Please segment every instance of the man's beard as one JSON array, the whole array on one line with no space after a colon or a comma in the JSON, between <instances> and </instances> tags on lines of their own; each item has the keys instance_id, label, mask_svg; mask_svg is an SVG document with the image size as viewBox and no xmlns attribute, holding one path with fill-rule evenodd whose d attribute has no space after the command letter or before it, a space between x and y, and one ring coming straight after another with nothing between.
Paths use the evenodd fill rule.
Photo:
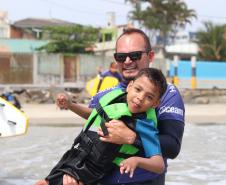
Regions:
<instances>
[{"instance_id":1,"label":"man's beard","mask_svg":"<svg viewBox=\"0 0 226 185\"><path fill-rule=\"evenodd\" d=\"M135 77L124 77L123 75L123 81L127 81L128 82L132 80L134 80Z\"/></svg>"}]
</instances>

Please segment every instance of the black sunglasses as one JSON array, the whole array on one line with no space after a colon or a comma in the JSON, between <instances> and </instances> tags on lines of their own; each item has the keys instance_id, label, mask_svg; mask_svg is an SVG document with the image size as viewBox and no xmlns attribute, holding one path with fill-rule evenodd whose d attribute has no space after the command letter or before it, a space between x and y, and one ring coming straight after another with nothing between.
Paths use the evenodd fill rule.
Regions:
<instances>
[{"instance_id":1,"label":"black sunglasses","mask_svg":"<svg viewBox=\"0 0 226 185\"><path fill-rule=\"evenodd\" d=\"M114 57L117 62L123 63L126 59L128 56L132 61L136 61L141 59L143 53L148 53L148 51L133 51L135 52L123 53L114 53Z\"/></svg>"}]
</instances>

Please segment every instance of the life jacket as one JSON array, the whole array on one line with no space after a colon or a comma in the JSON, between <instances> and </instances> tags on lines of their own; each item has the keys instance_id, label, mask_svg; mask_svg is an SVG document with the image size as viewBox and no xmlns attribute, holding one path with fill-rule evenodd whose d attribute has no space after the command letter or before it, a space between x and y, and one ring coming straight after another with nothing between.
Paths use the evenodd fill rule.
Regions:
<instances>
[{"instance_id":1,"label":"life jacket","mask_svg":"<svg viewBox=\"0 0 226 185\"><path fill-rule=\"evenodd\" d=\"M100 179L108 172L112 170L115 166L120 164L120 162L126 158L136 155L142 150L134 145L123 144L123 145L114 144L100 141L97 132L97 130L101 127L104 133L108 135L105 123L113 119L119 119L126 123L129 128L135 130L135 125L136 119L147 119L154 120L155 124L157 124L156 117L154 109L150 109L145 113L132 114L128 109L128 106L126 102L126 93L120 89L117 89L110 92L101 98L98 105L93 110L86 123L83 129L77 138L76 138L72 147L69 151L66 152L60 161L51 172L49 176L46 179L51 181L51 179L59 176L62 177L62 173L68 174L72 176L76 179L81 181L85 184L90 184L95 182Z\"/></svg>"}]
</instances>

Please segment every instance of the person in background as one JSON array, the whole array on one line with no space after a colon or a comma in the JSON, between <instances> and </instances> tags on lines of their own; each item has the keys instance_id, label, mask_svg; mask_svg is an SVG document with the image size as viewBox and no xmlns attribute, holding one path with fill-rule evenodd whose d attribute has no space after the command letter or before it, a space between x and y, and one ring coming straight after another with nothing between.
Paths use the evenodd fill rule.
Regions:
<instances>
[{"instance_id":1,"label":"person in background","mask_svg":"<svg viewBox=\"0 0 226 185\"><path fill-rule=\"evenodd\" d=\"M21 104L16 95L22 94L22 93L27 91L25 89L19 90L13 90L8 86L6 87L5 88L2 94L0 94L0 97L4 99L12 104L19 109L23 108L22 107Z\"/></svg>"},{"instance_id":2,"label":"person in background","mask_svg":"<svg viewBox=\"0 0 226 185\"><path fill-rule=\"evenodd\" d=\"M97 75L100 77L103 71L103 67L102 66L98 66L97 69Z\"/></svg>"},{"instance_id":3,"label":"person in background","mask_svg":"<svg viewBox=\"0 0 226 185\"><path fill-rule=\"evenodd\" d=\"M102 73L101 72L101 77L103 78L107 76L115 77L120 82L123 80L122 77L118 71L118 66L116 62L111 62L109 68L109 70L105 71Z\"/></svg>"},{"instance_id":4,"label":"person in background","mask_svg":"<svg viewBox=\"0 0 226 185\"><path fill-rule=\"evenodd\" d=\"M161 147L162 155L165 161L165 166L167 166L167 159L172 159L176 158L180 151L184 129L184 122L185 110L183 101L179 91L173 84L168 84L166 91L162 97L159 105L156 109L158 124L159 138ZM146 68L153 62L154 54L148 37L142 30L131 28L124 31L118 38L116 42L116 48L114 58L118 65L119 71L123 78L123 81L116 88L125 89L130 81L134 79L141 69ZM132 178L122 178L121 174L117 171L109 173L100 183L104 185L114 185L118 184L137 185L165 185L165 173L158 175L139 168L134 173ZM106 136L99 130L100 139L103 141L118 144L138 144L140 143L136 133L130 129L123 123L121 122L115 124L111 124L107 123L105 124L110 135ZM81 106L75 102L72 102L70 97L65 94L59 94L57 101L58 107L67 108L86 119L87 119L90 114L92 109L98 104L100 97L114 89L113 88L99 93L93 97L88 107ZM70 175L66 177L68 185L81 184L81 182L71 182Z\"/></svg>"}]
</instances>

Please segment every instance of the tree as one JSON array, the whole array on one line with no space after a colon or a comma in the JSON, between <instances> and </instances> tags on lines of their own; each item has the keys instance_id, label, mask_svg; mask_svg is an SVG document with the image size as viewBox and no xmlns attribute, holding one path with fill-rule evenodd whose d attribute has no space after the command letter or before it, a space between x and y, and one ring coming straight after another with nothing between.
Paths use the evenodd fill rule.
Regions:
<instances>
[{"instance_id":1,"label":"tree","mask_svg":"<svg viewBox=\"0 0 226 185\"><path fill-rule=\"evenodd\" d=\"M199 58L203 60L211 60L222 61L226 61L226 25L215 25L211 22L204 22L205 29L197 32L197 45L198 43L200 49L199 52Z\"/></svg>"},{"instance_id":2,"label":"tree","mask_svg":"<svg viewBox=\"0 0 226 185\"><path fill-rule=\"evenodd\" d=\"M70 26L64 27L66 26L51 27L47 27L44 29L44 33L47 33L49 38L51 41L46 45L40 48L39 49L39 50L43 50L43 49L50 53L62 53L67 54L82 53L86 52L84 48L88 47L94 43L97 39L99 31L99 29L88 26L76 25L74 26Z\"/></svg>"},{"instance_id":3,"label":"tree","mask_svg":"<svg viewBox=\"0 0 226 185\"><path fill-rule=\"evenodd\" d=\"M136 21L147 29L154 30L158 31L163 40L163 44L166 44L166 37L170 35L170 34L174 36L175 36L176 32L178 29L178 27L184 27L187 23L191 23L191 18L196 18L196 14L194 10L190 9L188 9L186 4L183 1L179 0L125 0L130 2L133 6L134 10L129 13L129 18Z\"/></svg>"}]
</instances>

